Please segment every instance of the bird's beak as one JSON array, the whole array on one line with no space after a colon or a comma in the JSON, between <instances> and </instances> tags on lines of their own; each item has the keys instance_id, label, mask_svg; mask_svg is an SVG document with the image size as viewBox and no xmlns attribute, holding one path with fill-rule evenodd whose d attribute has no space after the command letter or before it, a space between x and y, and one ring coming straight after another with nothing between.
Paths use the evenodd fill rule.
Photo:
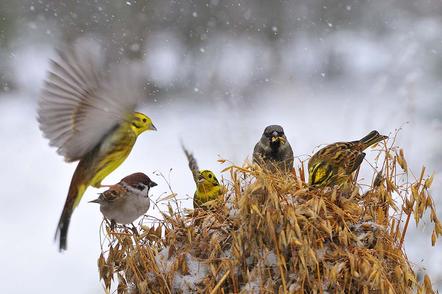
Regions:
<instances>
[{"instance_id":1,"label":"bird's beak","mask_svg":"<svg viewBox=\"0 0 442 294\"><path fill-rule=\"evenodd\" d=\"M202 175L199 175L198 179L198 183L200 183L204 182L205 179L204 178Z\"/></svg>"},{"instance_id":2,"label":"bird's beak","mask_svg":"<svg viewBox=\"0 0 442 294\"><path fill-rule=\"evenodd\" d=\"M157 131L157 129L152 123L149 128L149 130L153 131Z\"/></svg>"},{"instance_id":3,"label":"bird's beak","mask_svg":"<svg viewBox=\"0 0 442 294\"><path fill-rule=\"evenodd\" d=\"M278 132L274 131L275 132L272 132L271 142L273 143L279 141L279 137Z\"/></svg>"},{"instance_id":4,"label":"bird's beak","mask_svg":"<svg viewBox=\"0 0 442 294\"><path fill-rule=\"evenodd\" d=\"M278 142L283 145L284 145L286 141L284 138L285 137L283 137L278 134L275 135L273 132L271 140L272 143L280 141Z\"/></svg>"},{"instance_id":5,"label":"bird's beak","mask_svg":"<svg viewBox=\"0 0 442 294\"><path fill-rule=\"evenodd\" d=\"M156 183L152 181L149 182L149 187L151 188L157 186L157 183Z\"/></svg>"}]
</instances>

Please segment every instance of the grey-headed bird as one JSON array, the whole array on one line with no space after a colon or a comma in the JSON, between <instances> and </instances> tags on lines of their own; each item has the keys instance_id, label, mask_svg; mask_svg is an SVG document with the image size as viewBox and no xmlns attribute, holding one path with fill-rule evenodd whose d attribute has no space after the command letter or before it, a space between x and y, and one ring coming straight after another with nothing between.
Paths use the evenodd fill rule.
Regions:
<instances>
[{"instance_id":1,"label":"grey-headed bird","mask_svg":"<svg viewBox=\"0 0 442 294\"><path fill-rule=\"evenodd\" d=\"M261 137L261 138L255 146L253 154L253 161L265 168L271 170L278 169L282 171L288 172L292 170L294 160L293 151L285 135L283 128L279 125L271 125L266 127Z\"/></svg>"}]
</instances>

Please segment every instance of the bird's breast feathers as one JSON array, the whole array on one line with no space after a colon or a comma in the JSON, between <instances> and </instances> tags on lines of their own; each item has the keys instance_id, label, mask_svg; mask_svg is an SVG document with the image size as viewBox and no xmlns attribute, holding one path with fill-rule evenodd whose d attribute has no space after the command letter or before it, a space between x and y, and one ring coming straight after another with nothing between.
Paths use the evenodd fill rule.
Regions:
<instances>
[{"instance_id":1,"label":"bird's breast feathers","mask_svg":"<svg viewBox=\"0 0 442 294\"><path fill-rule=\"evenodd\" d=\"M106 136L99 147L98 154L95 158L96 165L93 172L94 176L90 184L95 187L99 186L104 178L122 164L131 151L136 140L136 136L133 132L129 130L123 125Z\"/></svg>"},{"instance_id":2,"label":"bird's breast feathers","mask_svg":"<svg viewBox=\"0 0 442 294\"><path fill-rule=\"evenodd\" d=\"M223 190L221 186L215 186L209 185L211 186L204 185L206 186L199 185L197 191L196 190L195 196L199 201L203 202L203 203L207 201L216 199L217 197L223 193Z\"/></svg>"}]
</instances>

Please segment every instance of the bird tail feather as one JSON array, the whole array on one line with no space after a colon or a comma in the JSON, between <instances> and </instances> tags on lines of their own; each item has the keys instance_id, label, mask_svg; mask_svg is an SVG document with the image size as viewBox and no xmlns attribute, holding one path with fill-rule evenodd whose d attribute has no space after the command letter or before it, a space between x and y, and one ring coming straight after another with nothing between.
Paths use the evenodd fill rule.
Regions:
<instances>
[{"instance_id":1,"label":"bird tail feather","mask_svg":"<svg viewBox=\"0 0 442 294\"><path fill-rule=\"evenodd\" d=\"M54 239L56 242L59 238L59 251L61 252L67 249L67 238L70 221L73 211L80 201L86 189L86 186L82 184L78 184L76 180L76 174L75 172L70 185L68 195L66 199L64 207L58 223Z\"/></svg>"},{"instance_id":2,"label":"bird tail feather","mask_svg":"<svg viewBox=\"0 0 442 294\"><path fill-rule=\"evenodd\" d=\"M199 182L198 181L199 172L199 168L196 160L192 153L186 149L182 142L181 144L182 148L188 160L189 166L189 167L193 175L195 183Z\"/></svg>"}]
</instances>

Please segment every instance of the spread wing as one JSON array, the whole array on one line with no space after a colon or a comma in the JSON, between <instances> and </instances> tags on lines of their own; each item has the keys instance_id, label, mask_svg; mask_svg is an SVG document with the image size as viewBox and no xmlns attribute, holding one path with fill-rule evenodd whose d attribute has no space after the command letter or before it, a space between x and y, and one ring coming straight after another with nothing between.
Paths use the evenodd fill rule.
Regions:
<instances>
[{"instance_id":1,"label":"spread wing","mask_svg":"<svg viewBox=\"0 0 442 294\"><path fill-rule=\"evenodd\" d=\"M79 160L88 152L93 149L108 132L117 125L128 119L142 97L142 84L141 75L130 66L123 66L106 68L104 63L103 52L97 44L90 42L80 42L58 51L58 57L50 61L50 68L38 105L38 120L44 136L48 138L50 145L58 148L57 152L69 162Z\"/></svg>"}]
</instances>

